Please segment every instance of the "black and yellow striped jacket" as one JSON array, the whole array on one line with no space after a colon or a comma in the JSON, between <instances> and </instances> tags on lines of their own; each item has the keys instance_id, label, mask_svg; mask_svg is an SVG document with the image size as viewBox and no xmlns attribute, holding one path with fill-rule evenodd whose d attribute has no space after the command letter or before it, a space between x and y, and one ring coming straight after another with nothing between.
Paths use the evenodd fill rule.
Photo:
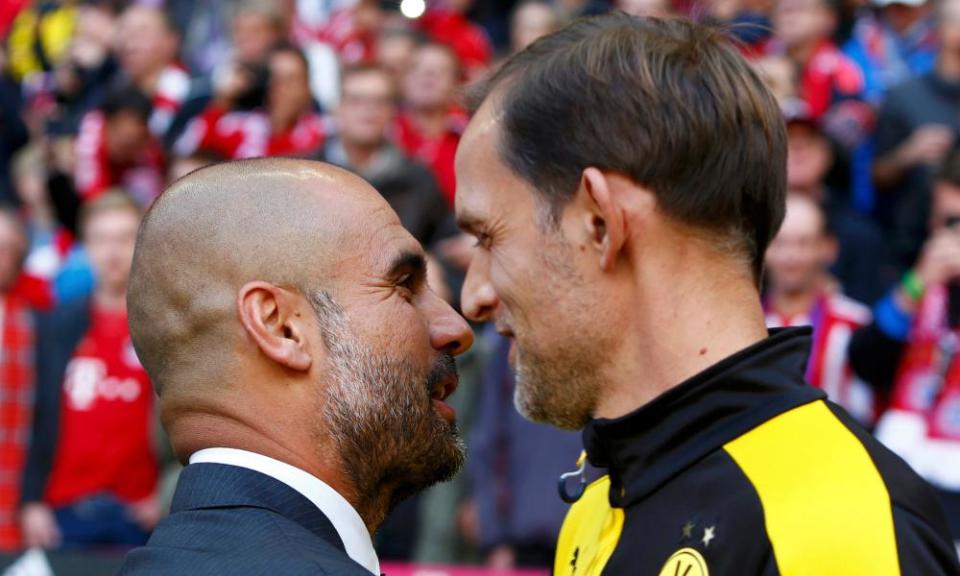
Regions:
<instances>
[{"instance_id":1,"label":"black and yellow striped jacket","mask_svg":"<svg viewBox=\"0 0 960 576\"><path fill-rule=\"evenodd\" d=\"M583 434L591 463L608 471L572 507L560 533L554 576L628 575L645 576L960 576L960 566L935 493L905 463L862 430L842 409L824 399L824 394L804 383L804 372L810 345L809 328L778 331L766 340L731 357L664 394L633 413L616 420L593 420Z\"/></svg>"}]
</instances>

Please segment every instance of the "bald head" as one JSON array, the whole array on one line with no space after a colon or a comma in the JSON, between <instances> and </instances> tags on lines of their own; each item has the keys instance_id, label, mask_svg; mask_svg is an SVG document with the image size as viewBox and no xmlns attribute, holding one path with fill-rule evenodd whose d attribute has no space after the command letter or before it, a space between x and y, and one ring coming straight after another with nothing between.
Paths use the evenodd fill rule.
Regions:
<instances>
[{"instance_id":1,"label":"bald head","mask_svg":"<svg viewBox=\"0 0 960 576\"><path fill-rule=\"evenodd\" d=\"M327 164L289 159L259 159L214 165L197 171L175 182L150 209L140 229L128 291L129 318L134 347L160 393L166 393L170 387L209 385L222 378L241 330L236 311L237 291L246 283L258 280L303 291L322 288L336 276L336 264L350 242L356 243L363 225L374 221L396 223L396 217L379 194L357 176Z\"/></svg>"}]
</instances>

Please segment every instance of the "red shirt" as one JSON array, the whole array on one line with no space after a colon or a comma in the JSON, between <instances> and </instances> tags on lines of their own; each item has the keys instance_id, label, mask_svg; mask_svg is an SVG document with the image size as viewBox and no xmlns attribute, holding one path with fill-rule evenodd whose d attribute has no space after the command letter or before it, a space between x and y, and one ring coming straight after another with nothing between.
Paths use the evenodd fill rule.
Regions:
<instances>
[{"instance_id":1,"label":"red shirt","mask_svg":"<svg viewBox=\"0 0 960 576\"><path fill-rule=\"evenodd\" d=\"M268 116L261 111L228 111L216 105L212 105L198 118L191 123L186 132L176 144L177 153L187 155L198 149L212 151L228 159L239 159L270 156L311 156L319 152L325 140L325 128L322 117L313 111L300 117L291 129L280 133L272 133Z\"/></svg>"},{"instance_id":2,"label":"red shirt","mask_svg":"<svg viewBox=\"0 0 960 576\"><path fill-rule=\"evenodd\" d=\"M484 68L492 62L492 48L489 40L482 28L473 23L461 14L443 9L434 9L429 11L418 20L418 26L433 39L452 48L468 71Z\"/></svg>"},{"instance_id":3,"label":"red shirt","mask_svg":"<svg viewBox=\"0 0 960 576\"><path fill-rule=\"evenodd\" d=\"M101 111L93 111L84 116L80 126L75 146L76 155L75 184L79 195L85 202L95 198L111 187L121 187L127 191L144 207L149 206L156 197L162 192L165 180L165 169L163 153L159 143L152 138L143 154L133 165L119 166L110 163L106 150L105 117Z\"/></svg>"},{"instance_id":4,"label":"red shirt","mask_svg":"<svg viewBox=\"0 0 960 576\"><path fill-rule=\"evenodd\" d=\"M158 467L152 440L153 416L153 395L148 376L136 357L130 338L126 313L100 310L95 307L91 313L91 326L76 350L67 368L63 384L59 435L53 469L46 488L45 501L53 506L63 506L97 493L107 492L127 502L134 502L151 496L157 487Z\"/></svg>"},{"instance_id":5,"label":"red shirt","mask_svg":"<svg viewBox=\"0 0 960 576\"><path fill-rule=\"evenodd\" d=\"M457 147L469 118L463 111L453 110L449 113L447 128L439 137L429 138L420 132L406 114L399 114L395 128L395 141L409 156L422 162L431 169L445 197L452 207L454 203L456 184L454 163Z\"/></svg>"},{"instance_id":6,"label":"red shirt","mask_svg":"<svg viewBox=\"0 0 960 576\"><path fill-rule=\"evenodd\" d=\"M856 378L849 364L847 351L854 332L871 321L871 311L861 304L841 295L825 293L816 299L812 308L804 313L793 316L785 316L766 304L766 325L771 328L801 326L813 326L813 345L806 372L806 379L812 386L825 390L831 400L841 405L865 425L873 424L880 409L879 403L872 390L867 384Z\"/></svg>"}]
</instances>

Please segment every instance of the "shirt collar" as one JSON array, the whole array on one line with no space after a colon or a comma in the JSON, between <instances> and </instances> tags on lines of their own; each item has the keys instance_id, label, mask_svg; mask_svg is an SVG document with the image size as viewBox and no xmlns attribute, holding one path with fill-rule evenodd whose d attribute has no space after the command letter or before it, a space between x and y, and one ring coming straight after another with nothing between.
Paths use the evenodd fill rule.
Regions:
<instances>
[{"instance_id":1,"label":"shirt collar","mask_svg":"<svg viewBox=\"0 0 960 576\"><path fill-rule=\"evenodd\" d=\"M612 484L610 494L611 503L617 507L624 507L641 500L687 468L725 444L776 415L795 407L824 397L823 392L805 384L804 375L811 342L809 327L772 330L770 337L733 355L664 393L635 411L620 418L591 420L584 430L583 437L590 461L595 466L608 469Z\"/></svg>"},{"instance_id":2,"label":"shirt collar","mask_svg":"<svg viewBox=\"0 0 960 576\"><path fill-rule=\"evenodd\" d=\"M244 450L218 447L200 450L192 455L189 460L189 464L210 463L237 466L265 474L287 485L311 501L328 519L343 542L345 551L349 557L375 575L380 575L379 562L369 533L360 516L348 501L326 483L303 470L272 458Z\"/></svg>"}]
</instances>

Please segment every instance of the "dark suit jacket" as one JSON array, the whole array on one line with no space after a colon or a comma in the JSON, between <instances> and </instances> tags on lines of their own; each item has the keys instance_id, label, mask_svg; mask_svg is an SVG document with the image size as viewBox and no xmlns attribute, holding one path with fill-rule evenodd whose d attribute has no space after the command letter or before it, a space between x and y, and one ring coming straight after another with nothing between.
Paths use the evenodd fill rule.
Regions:
<instances>
[{"instance_id":1,"label":"dark suit jacket","mask_svg":"<svg viewBox=\"0 0 960 576\"><path fill-rule=\"evenodd\" d=\"M228 465L203 463L188 465L181 474L171 508L171 515L160 523L145 547L130 551L119 574L140 576L207 575L254 576L293 576L304 575L371 576L369 572L347 556L340 538L330 521L306 497L279 481L255 471Z\"/></svg>"}]
</instances>

